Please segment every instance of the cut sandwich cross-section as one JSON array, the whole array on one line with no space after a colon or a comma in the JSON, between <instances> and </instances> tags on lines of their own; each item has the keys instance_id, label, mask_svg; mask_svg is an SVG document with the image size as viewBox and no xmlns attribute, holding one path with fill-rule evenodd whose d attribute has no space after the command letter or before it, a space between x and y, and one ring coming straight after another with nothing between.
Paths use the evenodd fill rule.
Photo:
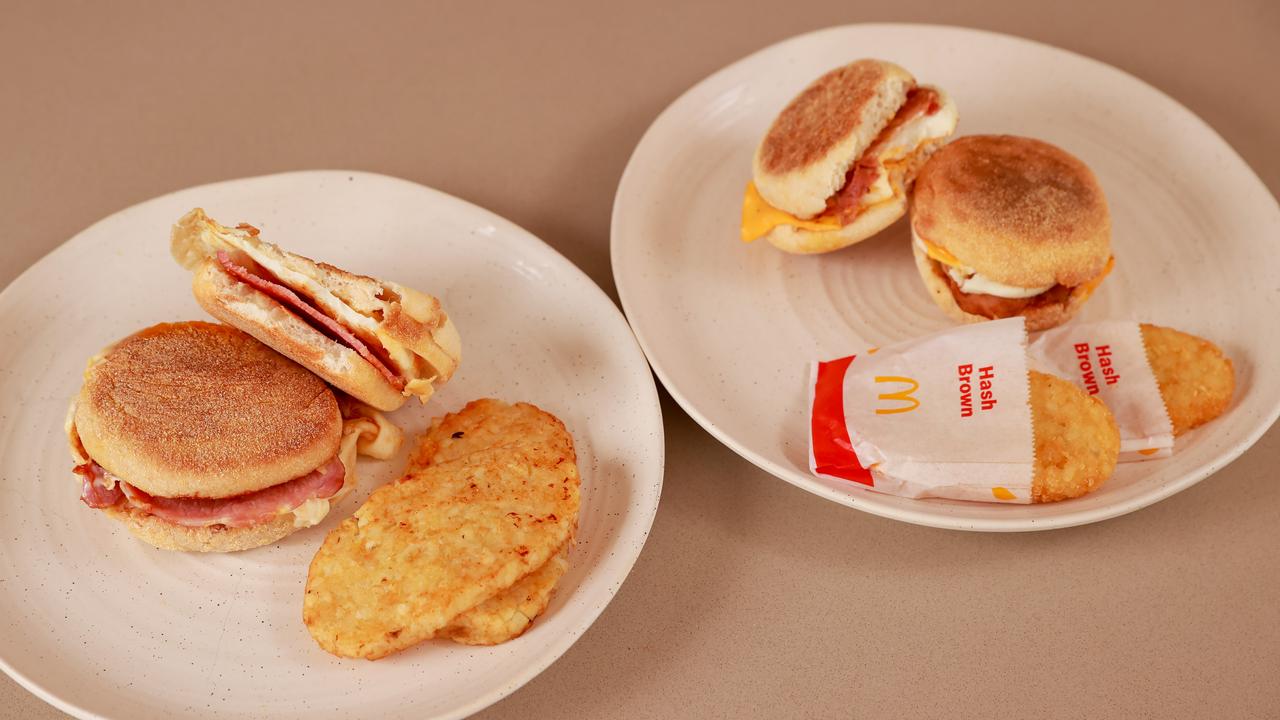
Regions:
<instances>
[{"instance_id":1,"label":"cut sandwich cross-section","mask_svg":"<svg viewBox=\"0 0 1280 720\"><path fill-rule=\"evenodd\" d=\"M380 410L395 410L411 395L424 401L456 371L461 357L461 342L455 326L436 298L395 283L359 275L285 251L261 239L259 230L243 223L233 229L216 223L199 208L182 217L173 229L171 249L176 261L195 273L193 291L199 304L215 317L241 329L311 370L339 389Z\"/></svg>"},{"instance_id":2,"label":"cut sandwich cross-section","mask_svg":"<svg viewBox=\"0 0 1280 720\"><path fill-rule=\"evenodd\" d=\"M284 285L262 276L232 261L226 251L218 250L216 256L219 264L227 273L267 294L297 313L306 322L333 339L342 343L359 353L361 357L374 366L392 386L401 391L407 383L402 375L393 371L355 334L335 319L325 314Z\"/></svg>"},{"instance_id":3,"label":"cut sandwich cross-section","mask_svg":"<svg viewBox=\"0 0 1280 720\"><path fill-rule=\"evenodd\" d=\"M741 239L748 242L763 237L782 250L799 253L828 252L870 237L905 214L907 197L916 170L955 130L958 118L955 106L940 88L919 85L907 71L893 64L875 60L861 60L826 73L793 99L775 120L756 151L752 179L743 200Z\"/></svg>"}]
</instances>

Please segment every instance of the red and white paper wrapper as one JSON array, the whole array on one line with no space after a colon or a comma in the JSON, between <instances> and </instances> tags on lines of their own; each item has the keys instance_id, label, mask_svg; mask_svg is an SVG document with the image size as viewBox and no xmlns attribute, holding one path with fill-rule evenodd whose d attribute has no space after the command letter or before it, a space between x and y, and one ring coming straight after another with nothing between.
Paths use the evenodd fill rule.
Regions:
<instances>
[{"instance_id":1,"label":"red and white paper wrapper","mask_svg":"<svg viewBox=\"0 0 1280 720\"><path fill-rule=\"evenodd\" d=\"M855 482L881 492L914 498L935 497L974 501L1030 503L1034 468L1033 432L1030 405L1025 322L1021 317L958 327L937 334L845 358L812 364L809 467L818 476Z\"/></svg>"},{"instance_id":2,"label":"red and white paper wrapper","mask_svg":"<svg viewBox=\"0 0 1280 720\"><path fill-rule=\"evenodd\" d=\"M1067 379L1104 402L1115 417L1121 436L1120 462L1144 460L1170 456L1174 442L1172 425L1148 360L1139 323L1130 321L1105 321L1064 326L1041 333L1028 347L1031 368Z\"/></svg>"}]
</instances>

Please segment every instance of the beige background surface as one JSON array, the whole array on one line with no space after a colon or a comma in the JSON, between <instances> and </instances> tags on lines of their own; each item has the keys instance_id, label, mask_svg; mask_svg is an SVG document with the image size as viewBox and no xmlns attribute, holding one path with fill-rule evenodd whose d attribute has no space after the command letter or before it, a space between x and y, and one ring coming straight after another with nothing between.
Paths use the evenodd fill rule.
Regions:
<instances>
[{"instance_id":1,"label":"beige background surface","mask_svg":"<svg viewBox=\"0 0 1280 720\"><path fill-rule=\"evenodd\" d=\"M927 2L680 3L662 1L603 6L546 2L333 5L300 3L3 3L0 8L0 285L99 217L169 190L221 179L303 168L355 168L401 176L442 189L503 214L550 242L612 293L607 229L615 184L635 143L658 111L701 77L757 48L803 31L848 22L894 20L967 25L1022 35L1096 57L1150 81L1201 115L1243 155L1274 193L1280 189L1279 5L1268 0L1234 3L1081 2L1034 6L1015 0L986 0L964 9ZM1239 461L1194 488L1138 513L1093 526L1028 535L969 535L900 524L827 503L766 475L712 440L664 395L668 456L664 498L647 548L621 591L593 628L552 668L482 716L591 718L905 716L992 717L1260 717L1280 714L1280 518L1280 430L1274 429ZM0 717L62 717L7 678L0 677ZM1274 307L1259 313L1260 331L1275 332Z\"/></svg>"}]
</instances>

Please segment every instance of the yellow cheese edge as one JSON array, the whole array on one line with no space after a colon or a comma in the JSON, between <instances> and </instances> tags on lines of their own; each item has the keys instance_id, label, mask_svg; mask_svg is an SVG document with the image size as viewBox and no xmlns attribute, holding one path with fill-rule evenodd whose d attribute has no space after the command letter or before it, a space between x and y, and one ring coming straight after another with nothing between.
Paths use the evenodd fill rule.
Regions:
<instances>
[{"instance_id":1,"label":"yellow cheese edge","mask_svg":"<svg viewBox=\"0 0 1280 720\"><path fill-rule=\"evenodd\" d=\"M961 268L966 267L953 255L946 250L920 237L920 242L924 245L926 254L932 259L949 266ZM1110 273L1114 269L1115 259L1112 255L1100 274L1076 287L1076 292L1081 293L1081 301L1087 299Z\"/></svg>"},{"instance_id":2,"label":"yellow cheese edge","mask_svg":"<svg viewBox=\"0 0 1280 720\"><path fill-rule=\"evenodd\" d=\"M753 181L748 181L744 195L741 229L741 241L751 242L767 234L779 225L789 225L806 230L821 231L839 230L845 224L835 214L822 214L808 220L802 219L772 206L762 197ZM928 141L927 139L918 144L914 149L899 156L879 158L881 165L878 178L888 180L891 185L892 195L860 208L860 213L882 204L891 202L903 195L903 190L893 179L897 168L911 160ZM952 265L960 266L958 262L953 259Z\"/></svg>"},{"instance_id":3,"label":"yellow cheese edge","mask_svg":"<svg viewBox=\"0 0 1280 720\"><path fill-rule=\"evenodd\" d=\"M760 194L753 181L746 185L742 211L741 238L743 242L751 242L767 234L779 225L789 225L810 230L836 230L843 226L838 217L831 215L820 215L810 220L804 220L770 205Z\"/></svg>"},{"instance_id":4,"label":"yellow cheese edge","mask_svg":"<svg viewBox=\"0 0 1280 720\"><path fill-rule=\"evenodd\" d=\"M1111 256L1108 261L1102 272L1095 277L1078 286L1074 291L1080 293L1080 299L1083 303L1097 288L1106 277L1110 274L1114 267L1115 263L1115 257Z\"/></svg>"},{"instance_id":5,"label":"yellow cheese edge","mask_svg":"<svg viewBox=\"0 0 1280 720\"><path fill-rule=\"evenodd\" d=\"M917 237L923 245L927 256L936 261L949 266L960 268L966 267L953 255L948 251L926 240L917 233Z\"/></svg>"},{"instance_id":6,"label":"yellow cheese edge","mask_svg":"<svg viewBox=\"0 0 1280 720\"><path fill-rule=\"evenodd\" d=\"M332 504L355 489L357 483L356 474L356 464L357 446L365 429L362 423L357 419L344 421L343 435L337 456L344 468L343 484L335 494L327 498L311 498L292 509L282 508L277 511L278 515L293 514L295 528L312 527L320 522L327 516Z\"/></svg>"}]
</instances>

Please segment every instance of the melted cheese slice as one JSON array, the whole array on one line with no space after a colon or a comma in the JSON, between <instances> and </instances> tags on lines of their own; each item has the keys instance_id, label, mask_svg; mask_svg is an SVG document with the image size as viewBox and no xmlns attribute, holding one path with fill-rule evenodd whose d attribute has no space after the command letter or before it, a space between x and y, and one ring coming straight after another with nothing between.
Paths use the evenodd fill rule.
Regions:
<instances>
[{"instance_id":1,"label":"melted cheese slice","mask_svg":"<svg viewBox=\"0 0 1280 720\"><path fill-rule=\"evenodd\" d=\"M934 244L915 234L915 238L922 246L927 256L936 261L952 267L961 268L965 267L957 258L948 251Z\"/></svg>"},{"instance_id":2,"label":"melted cheese slice","mask_svg":"<svg viewBox=\"0 0 1280 720\"><path fill-rule=\"evenodd\" d=\"M879 165L875 179L859 200L859 213L863 213L881 204L891 202L903 195L903 189L891 179L894 167L913 158L928 142L949 136L955 129L957 118L955 107L945 95L941 93L941 106L936 112L916 117L895 129L876 154L875 160ZM839 230L843 225L837 216L822 214L807 221L770 205L759 193L754 183L750 182L747 186L743 202L741 240L749 242L765 235L780 225L788 225L806 230L819 231Z\"/></svg>"},{"instance_id":3,"label":"melted cheese slice","mask_svg":"<svg viewBox=\"0 0 1280 720\"><path fill-rule=\"evenodd\" d=\"M954 268L967 269L956 257L946 250L922 238L913 230L914 239L922 246L927 256L940 263ZM1110 273L1114 269L1115 259L1111 255L1101 273L1076 287L1075 292L1081 293L1081 301L1087 299Z\"/></svg>"},{"instance_id":4,"label":"melted cheese slice","mask_svg":"<svg viewBox=\"0 0 1280 720\"><path fill-rule=\"evenodd\" d=\"M1110 273L1114 267L1115 261L1114 256L1111 256L1108 261L1102 272L1095 277L1087 281L1076 287L1075 292L1079 293L1082 302L1090 296Z\"/></svg>"},{"instance_id":5,"label":"melted cheese slice","mask_svg":"<svg viewBox=\"0 0 1280 720\"><path fill-rule=\"evenodd\" d=\"M281 510L278 514L293 513L295 528L313 527L326 517L332 504L354 490L357 484L357 455L362 454L385 460L394 455L399 449L403 439L403 434L399 427L387 420L378 410L352 400L343 410L344 420L342 437L337 455L345 470L343 484L336 493L327 498L311 498L291 510Z\"/></svg>"},{"instance_id":6,"label":"melted cheese slice","mask_svg":"<svg viewBox=\"0 0 1280 720\"><path fill-rule=\"evenodd\" d=\"M823 231L840 229L841 223L837 217L821 215L810 220L804 220L770 205L759 193L754 182L748 182L745 192L742 211L741 238L743 242L750 242L764 236L780 225L789 225L809 230Z\"/></svg>"}]
</instances>

